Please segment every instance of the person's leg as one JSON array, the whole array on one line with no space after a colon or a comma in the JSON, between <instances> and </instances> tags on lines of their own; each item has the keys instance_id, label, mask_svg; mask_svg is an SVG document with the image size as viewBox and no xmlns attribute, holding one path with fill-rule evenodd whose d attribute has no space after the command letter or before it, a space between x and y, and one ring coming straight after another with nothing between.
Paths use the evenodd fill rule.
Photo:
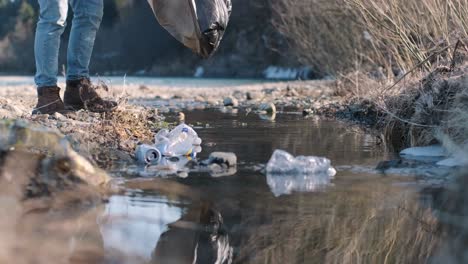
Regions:
<instances>
[{"instance_id":1,"label":"person's leg","mask_svg":"<svg viewBox=\"0 0 468 264\"><path fill-rule=\"evenodd\" d=\"M72 27L67 56L67 86L65 91L64 100L66 107L73 110L85 109L95 112L106 112L114 110L117 106L116 102L104 100L98 95L90 81L89 76L89 65L94 45L95 38L101 22L103 14L103 0L70 0L71 7L74 13L74 17L72 23Z\"/></svg>"},{"instance_id":2,"label":"person's leg","mask_svg":"<svg viewBox=\"0 0 468 264\"><path fill-rule=\"evenodd\" d=\"M65 112L64 105L59 95L60 89L57 85L58 61L60 42L60 38L65 28L68 9L68 0L39 0L40 11L39 20L37 26L34 46L36 66L35 82L37 86L38 102L32 114L52 114L56 112Z\"/></svg>"},{"instance_id":3,"label":"person's leg","mask_svg":"<svg viewBox=\"0 0 468 264\"><path fill-rule=\"evenodd\" d=\"M68 0L39 0L40 11L39 20L37 24L35 40L34 46L36 66L35 82L38 88L52 86L56 86L57 82L58 64L58 59L60 43L60 38L65 28L68 9Z\"/></svg>"},{"instance_id":4,"label":"person's leg","mask_svg":"<svg viewBox=\"0 0 468 264\"><path fill-rule=\"evenodd\" d=\"M103 0L70 0L70 4L73 11L73 18L71 31L67 54L67 80L79 80L83 78L89 78L89 66L92 53L97 32L100 26L103 14Z\"/></svg>"}]
</instances>

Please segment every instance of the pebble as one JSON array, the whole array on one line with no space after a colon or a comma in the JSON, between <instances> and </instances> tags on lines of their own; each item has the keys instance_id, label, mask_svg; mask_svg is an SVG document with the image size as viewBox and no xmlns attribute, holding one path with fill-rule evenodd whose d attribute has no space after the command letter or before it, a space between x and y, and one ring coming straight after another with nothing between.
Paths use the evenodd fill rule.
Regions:
<instances>
[{"instance_id":1,"label":"pebble","mask_svg":"<svg viewBox=\"0 0 468 264\"><path fill-rule=\"evenodd\" d=\"M314 114L314 111L311 109L304 109L302 113L304 117L305 116L308 116Z\"/></svg>"},{"instance_id":2,"label":"pebble","mask_svg":"<svg viewBox=\"0 0 468 264\"><path fill-rule=\"evenodd\" d=\"M262 94L258 92L247 92L246 95L247 100L256 100L261 98L262 96Z\"/></svg>"},{"instance_id":3,"label":"pebble","mask_svg":"<svg viewBox=\"0 0 468 264\"><path fill-rule=\"evenodd\" d=\"M286 96L291 97L295 97L299 96L299 94L294 88L288 87L287 86Z\"/></svg>"},{"instance_id":4,"label":"pebble","mask_svg":"<svg viewBox=\"0 0 468 264\"><path fill-rule=\"evenodd\" d=\"M64 121L68 120L69 119L65 116L59 113L54 113L52 116L57 120Z\"/></svg>"},{"instance_id":5,"label":"pebble","mask_svg":"<svg viewBox=\"0 0 468 264\"><path fill-rule=\"evenodd\" d=\"M7 119L14 118L14 116L10 113L12 112L2 109L0 109L0 119Z\"/></svg>"},{"instance_id":6,"label":"pebble","mask_svg":"<svg viewBox=\"0 0 468 264\"><path fill-rule=\"evenodd\" d=\"M224 106L227 106L238 107L239 104L237 99L233 97L226 97L223 101Z\"/></svg>"},{"instance_id":7,"label":"pebble","mask_svg":"<svg viewBox=\"0 0 468 264\"><path fill-rule=\"evenodd\" d=\"M235 90L233 94L234 98L235 98L239 100L244 100L246 97L244 93L238 90L236 90L236 92Z\"/></svg>"},{"instance_id":8,"label":"pebble","mask_svg":"<svg viewBox=\"0 0 468 264\"><path fill-rule=\"evenodd\" d=\"M214 99L210 98L211 99L207 99L206 102L209 106L216 106L218 105L218 101Z\"/></svg>"}]
</instances>

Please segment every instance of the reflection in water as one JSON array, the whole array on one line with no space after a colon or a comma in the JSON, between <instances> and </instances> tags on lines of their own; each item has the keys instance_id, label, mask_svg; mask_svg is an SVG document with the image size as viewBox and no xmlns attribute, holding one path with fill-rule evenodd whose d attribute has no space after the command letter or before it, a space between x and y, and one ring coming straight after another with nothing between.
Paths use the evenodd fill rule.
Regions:
<instances>
[{"instance_id":1,"label":"reflection in water","mask_svg":"<svg viewBox=\"0 0 468 264\"><path fill-rule=\"evenodd\" d=\"M168 204L167 200L148 196L144 197L112 196L106 207L105 212L100 219L100 227L104 240L104 246L107 252L119 252L129 259L139 259L149 261L153 250L155 241L158 241L162 233L166 231L168 224L175 221L181 217L182 213L182 209L178 207Z\"/></svg>"},{"instance_id":2,"label":"reflection in water","mask_svg":"<svg viewBox=\"0 0 468 264\"><path fill-rule=\"evenodd\" d=\"M310 175L304 174L290 174L282 175L267 173L267 182L271 190L275 196L290 194L293 192L311 192L325 189L328 184L330 184L331 178L327 173L321 172L314 174Z\"/></svg>"},{"instance_id":3,"label":"reflection in water","mask_svg":"<svg viewBox=\"0 0 468 264\"><path fill-rule=\"evenodd\" d=\"M417 194L413 193L411 188L399 187L391 180L372 179L370 174L367 179L362 177L357 178L362 182L337 181L335 187L330 188L325 192L297 194L261 201L262 209L258 205L250 210L250 216L244 215L246 221L241 224L247 228L240 244L239 253L236 259L237 263L399 263L424 263L428 260L437 244L439 238L434 231L436 222L429 209L420 206Z\"/></svg>"},{"instance_id":4,"label":"reflection in water","mask_svg":"<svg viewBox=\"0 0 468 264\"><path fill-rule=\"evenodd\" d=\"M457 176L454 181L442 188L428 188L425 190L429 195L431 203L433 207L433 215L438 219L438 231L441 235L443 239L434 253L433 263L468 263L468 251L467 247L468 243L468 194L466 190L468 187L468 168L464 168Z\"/></svg>"},{"instance_id":5,"label":"reflection in water","mask_svg":"<svg viewBox=\"0 0 468 264\"><path fill-rule=\"evenodd\" d=\"M203 204L199 207L191 207L183 217L169 226L169 230L162 235L154 251L152 263L178 263L182 264L201 263L207 263L226 264L232 262L233 250L229 243L229 237L223 225L223 220L221 214L217 211L213 209L207 204Z\"/></svg>"}]
</instances>

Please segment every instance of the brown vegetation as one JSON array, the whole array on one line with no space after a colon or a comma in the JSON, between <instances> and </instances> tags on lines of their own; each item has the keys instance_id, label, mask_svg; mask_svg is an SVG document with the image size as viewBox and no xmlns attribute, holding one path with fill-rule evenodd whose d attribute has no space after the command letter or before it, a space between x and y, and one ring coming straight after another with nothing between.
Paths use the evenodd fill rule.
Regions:
<instances>
[{"instance_id":1,"label":"brown vegetation","mask_svg":"<svg viewBox=\"0 0 468 264\"><path fill-rule=\"evenodd\" d=\"M424 1L412 0L334 0L330 1L320 0L271 0L274 11L274 23L279 31L288 39L294 54L302 61L311 65L323 73L333 74L353 71L383 68L383 73L388 76L397 75L408 71L420 63L426 71L433 65L438 65L443 60L450 56L456 41L468 37L468 2L464 0L428 0Z\"/></svg>"},{"instance_id":2,"label":"brown vegetation","mask_svg":"<svg viewBox=\"0 0 468 264\"><path fill-rule=\"evenodd\" d=\"M464 150L468 138L466 97L468 92L467 71L468 9L468 0L429 0L425 1L411 0L336 0L332 1L312 0L295 0L291 1L273 0L273 7L275 11L275 23L279 31L287 37L296 56L316 67L322 67L323 74L333 74L338 76L336 95L348 97L348 101L366 115L371 114L374 125L384 129L387 139L396 146L424 145L442 142L452 151L459 152Z\"/></svg>"}]
</instances>

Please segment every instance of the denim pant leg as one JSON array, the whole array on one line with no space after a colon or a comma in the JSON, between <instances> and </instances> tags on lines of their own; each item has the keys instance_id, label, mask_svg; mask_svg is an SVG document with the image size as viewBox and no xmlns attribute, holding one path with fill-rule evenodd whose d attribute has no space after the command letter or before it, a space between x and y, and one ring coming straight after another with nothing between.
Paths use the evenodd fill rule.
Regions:
<instances>
[{"instance_id":1,"label":"denim pant leg","mask_svg":"<svg viewBox=\"0 0 468 264\"><path fill-rule=\"evenodd\" d=\"M70 4L74 14L67 54L67 80L77 80L84 77L89 79L89 65L92 53L97 32L100 26L103 14L103 0L70 0Z\"/></svg>"},{"instance_id":2,"label":"denim pant leg","mask_svg":"<svg viewBox=\"0 0 468 264\"><path fill-rule=\"evenodd\" d=\"M34 47L36 66L35 82L38 87L53 86L57 85L58 61L60 42L60 38L66 26L66 21L68 9L68 0L39 0L40 11L39 20L37 26Z\"/></svg>"}]
</instances>

